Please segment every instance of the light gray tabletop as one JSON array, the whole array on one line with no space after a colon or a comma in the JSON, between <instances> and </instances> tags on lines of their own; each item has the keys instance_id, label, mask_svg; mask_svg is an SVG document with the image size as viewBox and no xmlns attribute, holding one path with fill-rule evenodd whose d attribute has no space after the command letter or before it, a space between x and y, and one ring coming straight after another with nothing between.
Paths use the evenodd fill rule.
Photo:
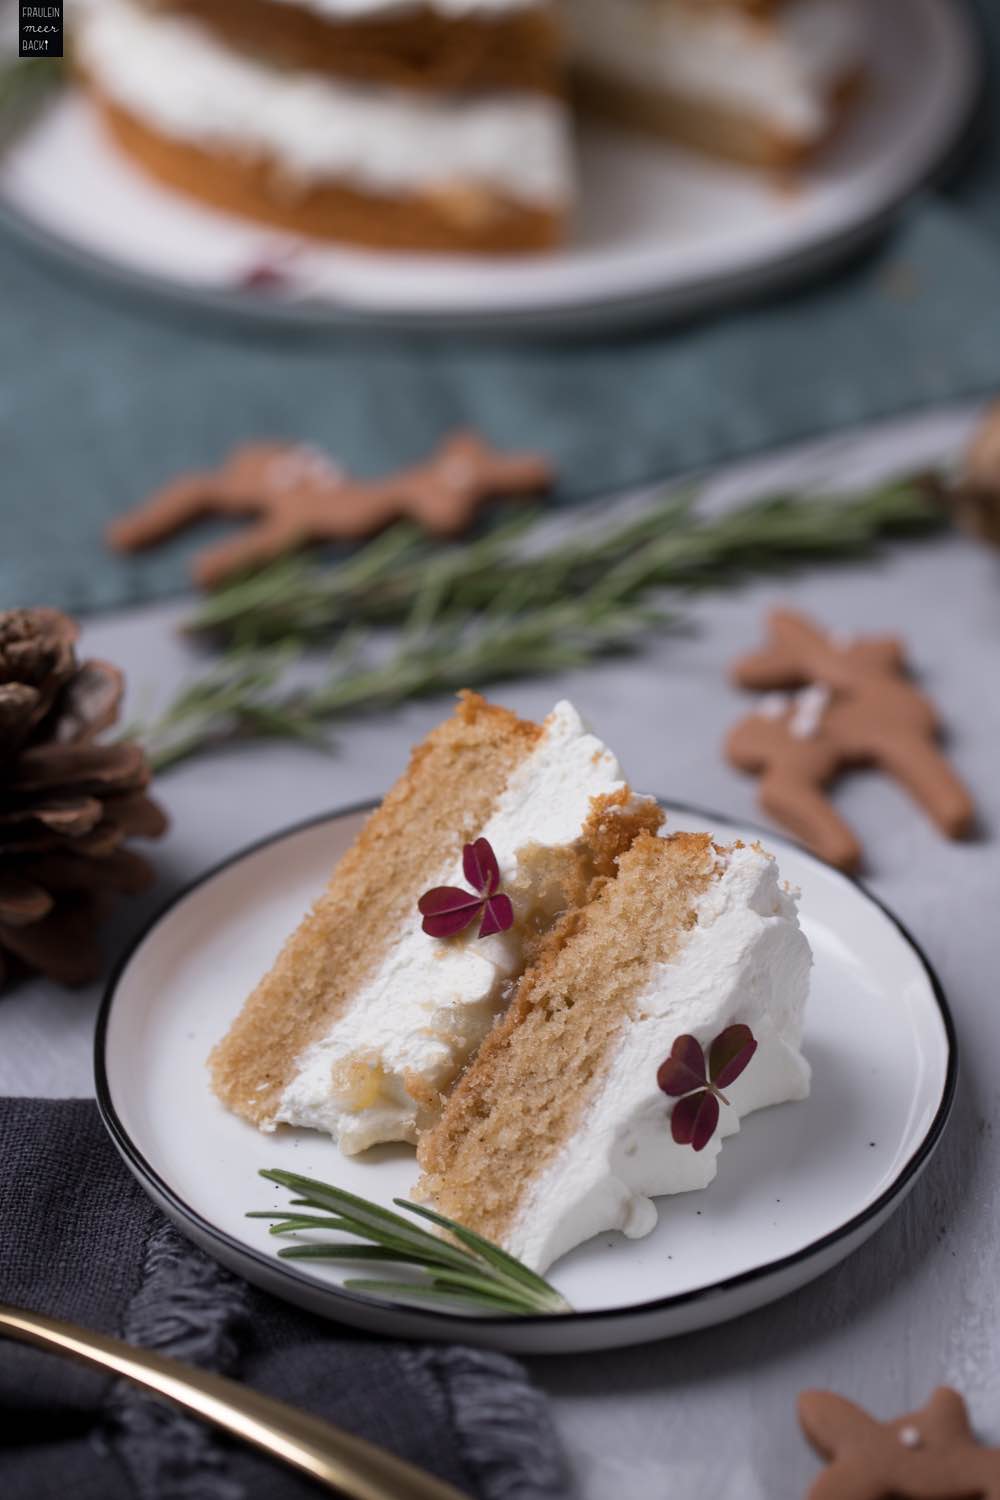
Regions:
<instances>
[{"instance_id":1,"label":"light gray tabletop","mask_svg":"<svg viewBox=\"0 0 1000 1500\"><path fill-rule=\"evenodd\" d=\"M864 836L870 856L866 879L918 938L943 982L956 1018L963 1061L955 1113L938 1155L898 1214L851 1260L802 1291L725 1327L628 1351L534 1361L535 1378L550 1392L583 1500L701 1500L797 1500L817 1468L795 1426L794 1397L805 1386L836 1388L886 1417L923 1403L935 1383L953 1383L965 1393L982 1437L1000 1442L1000 1275L1000 1172L995 1127L1000 1127L1000 843L1000 558L956 536L896 547L881 561L769 581L692 600L690 633L665 636L639 657L611 662L563 679L510 684L496 695L526 715L541 716L560 695L570 696L599 732L606 733L638 786L739 817L754 817L754 786L723 764L719 744L742 704L726 683L726 664L758 638L767 606L786 601L841 630L900 632L951 730L950 753L979 801L983 834L971 844L945 843L893 784L875 774L858 775L842 786L838 803ZM382 794L402 768L408 748L442 716L443 703L429 702L343 725L331 757L298 747L253 746L195 762L162 779L159 792L174 822L156 857L162 880L154 894L119 911L109 936L120 945L172 891L244 843L319 810ZM39 981L0 1000L0 1092L57 1096L92 1093L91 1043L98 988L68 996ZM948 412L787 453L723 475L711 486L714 505L772 485L824 478L840 484L955 453L969 429L969 413ZM181 607L158 607L93 622L85 632L84 649L121 662L129 676L132 714L165 697L191 668L191 656L172 634Z\"/></svg>"}]
</instances>

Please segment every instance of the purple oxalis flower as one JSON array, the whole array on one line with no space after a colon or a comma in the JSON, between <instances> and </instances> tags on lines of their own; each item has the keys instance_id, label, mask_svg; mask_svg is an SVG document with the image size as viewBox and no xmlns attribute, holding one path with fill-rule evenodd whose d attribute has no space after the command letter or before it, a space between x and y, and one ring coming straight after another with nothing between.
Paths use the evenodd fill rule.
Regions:
<instances>
[{"instance_id":1,"label":"purple oxalis flower","mask_svg":"<svg viewBox=\"0 0 1000 1500\"><path fill-rule=\"evenodd\" d=\"M685 1034L676 1039L668 1056L657 1070L657 1084L663 1092L677 1100L671 1115L671 1130L674 1141L680 1145L691 1145L695 1151L703 1150L717 1129L721 1103L730 1104L722 1090L738 1078L753 1057L758 1045L749 1027L743 1024L734 1024L718 1035L710 1046L707 1064L703 1049L695 1037Z\"/></svg>"},{"instance_id":2,"label":"purple oxalis flower","mask_svg":"<svg viewBox=\"0 0 1000 1500\"><path fill-rule=\"evenodd\" d=\"M417 907L423 918L422 930L433 937L447 938L463 930L481 916L478 938L509 930L515 920L511 899L499 890L501 878L496 856L488 840L480 838L473 843L464 845L462 854L463 872L473 891L451 886L442 886L431 889L420 898Z\"/></svg>"}]
</instances>

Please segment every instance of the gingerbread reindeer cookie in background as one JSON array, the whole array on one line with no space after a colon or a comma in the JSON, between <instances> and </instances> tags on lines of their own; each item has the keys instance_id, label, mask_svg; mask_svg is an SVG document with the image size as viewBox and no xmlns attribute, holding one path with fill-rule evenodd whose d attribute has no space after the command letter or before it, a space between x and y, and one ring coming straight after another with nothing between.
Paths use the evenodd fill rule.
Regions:
<instances>
[{"instance_id":1,"label":"gingerbread reindeer cookie in background","mask_svg":"<svg viewBox=\"0 0 1000 1500\"><path fill-rule=\"evenodd\" d=\"M954 1390L941 1386L922 1410L888 1422L879 1422L849 1400L829 1392L805 1391L798 1400L799 1421L812 1447L828 1464L811 1487L805 1500L1000 1500L1000 1449L979 1446L971 1430L964 1401Z\"/></svg>"},{"instance_id":2,"label":"gingerbread reindeer cookie in background","mask_svg":"<svg viewBox=\"0 0 1000 1500\"><path fill-rule=\"evenodd\" d=\"M777 611L770 616L768 644L737 661L731 675L738 686L767 693L757 709L736 725L726 740L726 756L735 767L760 775L759 805L829 863L850 872L861 863L862 845L828 799L827 788L841 773L854 767L877 766L902 784L948 837L959 838L970 832L975 817L971 797L935 743L940 724L934 705L907 679L903 647L895 638L834 639L797 612Z\"/></svg>"},{"instance_id":3,"label":"gingerbread reindeer cookie in background","mask_svg":"<svg viewBox=\"0 0 1000 1500\"><path fill-rule=\"evenodd\" d=\"M218 469L179 477L108 528L107 541L116 550L130 552L149 547L207 516L252 516L256 522L242 535L200 553L192 565L196 583L211 588L235 574L266 563L288 550L308 542L363 539L398 519L410 518L435 535L455 535L466 529L486 500L539 494L553 484L552 467L538 455L499 453L474 432L459 432L447 438L429 460L374 481L354 480L318 448L299 443L251 443L236 448Z\"/></svg>"}]
</instances>

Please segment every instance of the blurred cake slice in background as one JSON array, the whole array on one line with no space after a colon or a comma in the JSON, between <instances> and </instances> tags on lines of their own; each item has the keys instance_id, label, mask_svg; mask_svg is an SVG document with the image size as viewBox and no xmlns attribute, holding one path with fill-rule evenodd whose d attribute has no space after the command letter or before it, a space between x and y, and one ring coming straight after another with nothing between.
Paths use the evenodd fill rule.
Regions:
<instances>
[{"instance_id":1,"label":"blurred cake slice in background","mask_svg":"<svg viewBox=\"0 0 1000 1500\"><path fill-rule=\"evenodd\" d=\"M863 77L865 45L864 0L566 0L565 13L578 96L585 110L622 126L647 130L716 155L756 166L783 168L801 164L827 141L843 117Z\"/></svg>"},{"instance_id":2,"label":"blurred cake slice in background","mask_svg":"<svg viewBox=\"0 0 1000 1500\"><path fill-rule=\"evenodd\" d=\"M219 208L298 233L376 247L441 251L510 252L542 249L558 241L574 190L568 116L562 96L558 33L545 0L228 0L80 0L74 11L77 62L119 147L158 179Z\"/></svg>"},{"instance_id":3,"label":"blurred cake slice in background","mask_svg":"<svg viewBox=\"0 0 1000 1500\"><path fill-rule=\"evenodd\" d=\"M579 191L569 94L578 113L757 167L788 168L811 158L837 127L864 72L864 0L77 0L72 10L77 64L117 146L160 182L213 206L290 232L379 249L492 254L543 251L562 242Z\"/></svg>"}]
</instances>

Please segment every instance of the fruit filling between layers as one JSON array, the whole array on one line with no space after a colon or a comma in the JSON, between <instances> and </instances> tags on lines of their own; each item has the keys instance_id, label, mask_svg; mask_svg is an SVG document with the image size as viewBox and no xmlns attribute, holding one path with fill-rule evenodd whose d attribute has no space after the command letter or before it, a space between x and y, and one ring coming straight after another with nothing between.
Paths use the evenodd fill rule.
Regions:
<instances>
[{"instance_id":1,"label":"fruit filling between layers","mask_svg":"<svg viewBox=\"0 0 1000 1500\"><path fill-rule=\"evenodd\" d=\"M335 871L328 889L291 940L212 1059L216 1089L223 1101L267 1130L280 1121L328 1131L348 1154L383 1141L414 1140L439 1114L443 1094L487 1033L525 962L557 917L585 900L595 880L614 876L617 857L642 829L658 828L662 816L653 799L632 797L613 755L585 729L573 706L561 702L541 727L527 722L465 694L457 713L416 749L410 767ZM461 846L480 838L489 840L499 863L503 890L513 903L515 922L509 930L479 939L477 923L455 937L439 941L423 931L417 901L432 886L464 886Z\"/></svg>"},{"instance_id":2,"label":"fruit filling between layers","mask_svg":"<svg viewBox=\"0 0 1000 1500\"><path fill-rule=\"evenodd\" d=\"M658 1221L653 1197L705 1187L715 1176L721 1141L753 1109L807 1095L810 1070L799 1049L811 956L797 919L795 897L781 886L775 861L758 846L715 847L708 835L678 834L665 839L641 835L621 858L618 877L553 931L521 981L509 1009L455 1089L440 1121L422 1140L417 1154L425 1173L414 1196L500 1243L540 1272L575 1245L608 1228L640 1237ZM734 1023L749 1026L758 1045L749 1065L727 1089L717 1131L701 1151L673 1140L670 1117L675 1104L658 1086L657 1071L679 1036L692 1035L707 1052L713 1039Z\"/></svg>"}]
</instances>

